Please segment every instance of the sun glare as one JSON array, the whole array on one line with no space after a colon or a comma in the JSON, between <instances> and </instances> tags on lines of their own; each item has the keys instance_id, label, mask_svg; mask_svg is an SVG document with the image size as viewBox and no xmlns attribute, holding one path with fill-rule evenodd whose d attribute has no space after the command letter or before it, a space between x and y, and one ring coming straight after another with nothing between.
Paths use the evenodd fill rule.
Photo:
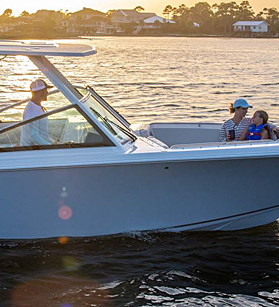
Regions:
<instances>
[{"instance_id":1,"label":"sun glare","mask_svg":"<svg viewBox=\"0 0 279 307\"><path fill-rule=\"evenodd\" d=\"M2 78L1 82L3 85L9 85L9 90L4 92L0 95L1 102L5 105L5 101L9 103L26 99L30 97L29 86L32 80L37 77L41 76L41 74L34 64L25 56L9 56L1 58L0 65L2 72Z\"/></svg>"},{"instance_id":2,"label":"sun glare","mask_svg":"<svg viewBox=\"0 0 279 307\"><path fill-rule=\"evenodd\" d=\"M73 12L80 10L84 7L86 7L98 10L105 12L112 9L132 9L137 6L142 6L146 12L154 12L159 15L162 15L163 10L167 5L171 5L173 7L177 7L183 3L183 1L173 0L161 0L157 1L143 0L139 1L121 0L113 0L95 1L81 0L83 1L69 3L69 1L64 0L58 1L50 0L42 4L39 2L36 3L32 0L27 0L23 2L18 0L10 0L8 3L1 1L0 6L0 15L8 8L12 9L14 16L19 16L24 10L30 13L34 13L38 10L43 9L54 10L58 11L59 10ZM261 10L266 6L271 7L278 7L278 0L270 0L266 1L260 0L249 0L250 3L254 8L257 12ZM191 6L200 1L193 0L189 0L186 5ZM211 5L217 2L210 0L206 1ZM218 0L217 3L223 2ZM242 1L237 1L238 4ZM224 2L230 2L229 0Z\"/></svg>"}]
</instances>

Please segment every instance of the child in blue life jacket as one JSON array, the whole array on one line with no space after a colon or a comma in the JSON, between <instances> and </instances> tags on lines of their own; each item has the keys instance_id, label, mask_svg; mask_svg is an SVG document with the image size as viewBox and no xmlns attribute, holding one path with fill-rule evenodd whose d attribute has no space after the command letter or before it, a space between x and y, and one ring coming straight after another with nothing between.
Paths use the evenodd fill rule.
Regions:
<instances>
[{"instance_id":1,"label":"child in blue life jacket","mask_svg":"<svg viewBox=\"0 0 279 307\"><path fill-rule=\"evenodd\" d=\"M269 139L269 127L267 123L268 119L268 115L265 111L261 110L257 110L259 111L256 111L251 119L251 125L244 130L241 135L239 139L240 141L243 140L254 140Z\"/></svg>"}]
</instances>

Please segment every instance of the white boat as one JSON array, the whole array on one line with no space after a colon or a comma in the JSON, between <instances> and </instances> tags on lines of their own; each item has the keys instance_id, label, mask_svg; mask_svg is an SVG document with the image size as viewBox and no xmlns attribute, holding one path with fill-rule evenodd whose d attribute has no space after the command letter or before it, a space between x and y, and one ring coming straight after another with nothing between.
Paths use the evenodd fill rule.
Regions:
<instances>
[{"instance_id":1,"label":"white boat","mask_svg":"<svg viewBox=\"0 0 279 307\"><path fill-rule=\"evenodd\" d=\"M48 56L91 56L96 52L92 46L45 43L0 42L0 54L4 56L24 55L30 59L52 83L56 88L50 92L46 105L48 112L41 116L24 121L21 120L23 106L28 101L21 101L1 109L0 138L0 237L6 239L44 238L66 236L82 237L115 234L136 231L232 230L244 229L266 224L275 221L279 216L279 194L276 187L279 167L279 142L270 140L238 142L218 142L220 125L216 124L174 123L155 123L143 126L132 126L90 87L75 87L49 62ZM57 143L50 145L20 146L21 127L39 119L48 117L50 135ZM14 117L13 122L9 118L11 113Z\"/></svg>"}]
</instances>

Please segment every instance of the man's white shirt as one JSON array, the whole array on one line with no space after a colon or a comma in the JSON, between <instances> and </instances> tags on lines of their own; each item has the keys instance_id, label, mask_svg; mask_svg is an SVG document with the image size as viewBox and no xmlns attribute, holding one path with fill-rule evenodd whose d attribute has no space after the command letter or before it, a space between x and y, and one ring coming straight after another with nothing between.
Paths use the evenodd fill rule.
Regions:
<instances>
[{"instance_id":1,"label":"man's white shirt","mask_svg":"<svg viewBox=\"0 0 279 307\"><path fill-rule=\"evenodd\" d=\"M44 118L34 121L28 124L22 125L20 144L21 146L42 145L48 145L53 143L53 140L49 137L48 118L44 116ZM23 115L23 121L36 117L45 113L42 107L36 104L30 100L26 106Z\"/></svg>"}]
</instances>

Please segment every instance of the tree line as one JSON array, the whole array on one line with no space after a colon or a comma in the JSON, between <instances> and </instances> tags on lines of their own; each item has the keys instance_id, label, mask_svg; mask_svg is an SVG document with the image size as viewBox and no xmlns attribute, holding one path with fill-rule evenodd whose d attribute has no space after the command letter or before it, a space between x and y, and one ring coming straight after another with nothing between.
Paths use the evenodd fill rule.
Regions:
<instances>
[{"instance_id":1,"label":"tree line","mask_svg":"<svg viewBox=\"0 0 279 307\"><path fill-rule=\"evenodd\" d=\"M166 6L163 12L164 17L172 20L176 22L176 24L173 30L177 32L188 33L222 34L228 34L233 31L232 26L236 21L265 21L269 24L270 34L275 35L279 33L279 12L277 8L263 8L257 15L248 1L243 1L239 4L233 1L234 2L223 3L210 5L206 2L197 2L193 7L188 7L184 4L179 5L179 7L173 7L169 5Z\"/></svg>"},{"instance_id":2,"label":"tree line","mask_svg":"<svg viewBox=\"0 0 279 307\"><path fill-rule=\"evenodd\" d=\"M162 35L166 34L197 35L203 34L208 35L232 35L233 31L232 25L238 21L266 21L269 25L269 34L272 36L279 36L279 13L278 9L274 7L270 8L263 8L257 15L248 1L242 1L239 5L235 1L227 3L223 2L211 5L206 2L199 2L191 7L187 7L184 3L175 8L168 4L162 12L164 18L175 21L175 24L164 23L159 29L157 33ZM35 24L24 22L25 18L32 16L27 11L23 11L18 17L13 17L11 9L6 9L0 17L0 24L6 24L13 23L17 20L23 20L14 29L14 34L23 32L30 33L36 29L41 29L42 35L46 35L46 29L48 34L55 33L55 24L51 16L47 17L46 19ZM131 34L137 25L134 21L130 23L122 25L123 29L131 28L124 33ZM55 13L60 14L62 20L66 20L72 13L61 10ZM111 14L116 10L109 10L106 15L106 19L111 23ZM133 8L139 12L144 11L144 7L138 6Z\"/></svg>"}]
</instances>

